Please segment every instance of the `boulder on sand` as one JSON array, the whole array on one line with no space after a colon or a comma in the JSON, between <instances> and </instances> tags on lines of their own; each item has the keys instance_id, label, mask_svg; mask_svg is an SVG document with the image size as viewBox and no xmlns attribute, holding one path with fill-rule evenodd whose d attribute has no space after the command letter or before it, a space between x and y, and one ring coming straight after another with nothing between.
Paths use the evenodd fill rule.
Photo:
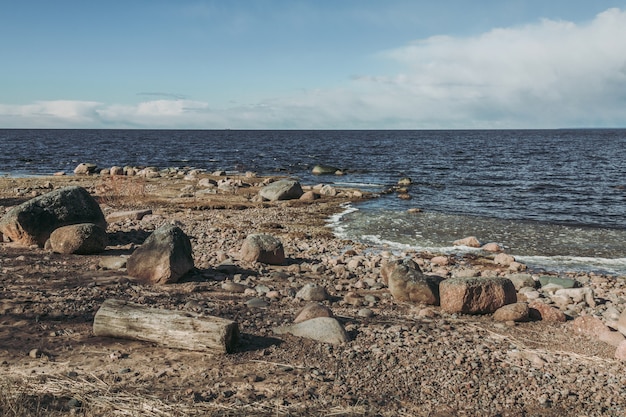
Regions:
<instances>
[{"instance_id":1,"label":"boulder on sand","mask_svg":"<svg viewBox=\"0 0 626 417\"><path fill-rule=\"evenodd\" d=\"M453 278L442 281L439 287L440 295L441 309L449 313L459 313L474 314L493 313L501 307L505 305L515 303L517 300L516 290L512 282L506 278L496 277L498 278Z\"/></svg>"},{"instance_id":2,"label":"boulder on sand","mask_svg":"<svg viewBox=\"0 0 626 417\"><path fill-rule=\"evenodd\" d=\"M42 247L55 229L67 225L85 223L93 223L106 230L107 224L103 213L99 205L85 188L74 186L60 188L27 201L11 209L0 221L0 232L11 241L23 246L28 246L36 244Z\"/></svg>"},{"instance_id":3,"label":"boulder on sand","mask_svg":"<svg viewBox=\"0 0 626 417\"><path fill-rule=\"evenodd\" d=\"M273 236L265 234L252 234L247 237L244 242L240 251L241 258L245 261L250 262L257 262L275 265L279 265L283 264L285 260L284 249L281 241Z\"/></svg>"},{"instance_id":4,"label":"boulder on sand","mask_svg":"<svg viewBox=\"0 0 626 417\"><path fill-rule=\"evenodd\" d=\"M84 223L80 224L70 225L58 228L52 232L49 240L52 251L65 254L96 254L104 251L107 244L107 236L105 231L99 226L92 223Z\"/></svg>"},{"instance_id":5,"label":"boulder on sand","mask_svg":"<svg viewBox=\"0 0 626 417\"><path fill-rule=\"evenodd\" d=\"M282 200L299 199L303 193L302 187L298 181L290 180L279 180L264 187L259 190L259 195L265 200L273 201Z\"/></svg>"},{"instance_id":6,"label":"boulder on sand","mask_svg":"<svg viewBox=\"0 0 626 417\"><path fill-rule=\"evenodd\" d=\"M156 284L167 284L177 282L181 277L194 268L194 263L190 239L179 227L171 225L164 225L153 232L140 247L136 249L128 259L127 264L127 271L129 275Z\"/></svg>"},{"instance_id":7,"label":"boulder on sand","mask_svg":"<svg viewBox=\"0 0 626 417\"><path fill-rule=\"evenodd\" d=\"M439 305L439 284L443 278L436 276L427 276L423 274L420 268L415 262L410 259L405 259L394 262L386 267L391 269L388 278L388 284L389 290L395 300L432 305Z\"/></svg>"}]
</instances>

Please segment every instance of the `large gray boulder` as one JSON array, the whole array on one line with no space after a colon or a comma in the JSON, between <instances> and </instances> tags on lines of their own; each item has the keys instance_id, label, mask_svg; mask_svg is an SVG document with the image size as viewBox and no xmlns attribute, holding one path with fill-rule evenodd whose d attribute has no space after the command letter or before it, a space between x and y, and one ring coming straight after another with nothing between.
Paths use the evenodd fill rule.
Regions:
<instances>
[{"instance_id":1,"label":"large gray boulder","mask_svg":"<svg viewBox=\"0 0 626 417\"><path fill-rule=\"evenodd\" d=\"M72 186L58 189L34 198L22 204L11 209L0 221L0 232L11 241L23 246L37 245L43 246L55 229L67 225L85 223L93 223L106 230L107 224L101 208L93 197L83 187Z\"/></svg>"},{"instance_id":2,"label":"large gray boulder","mask_svg":"<svg viewBox=\"0 0 626 417\"><path fill-rule=\"evenodd\" d=\"M284 248L281 241L277 238L273 236L265 234L252 234L247 237L242 245L240 252L241 259L248 262L257 262L274 265L281 265L285 262Z\"/></svg>"},{"instance_id":3,"label":"large gray boulder","mask_svg":"<svg viewBox=\"0 0 626 417\"><path fill-rule=\"evenodd\" d=\"M388 277L388 284L389 290L395 300L400 301L425 304L430 305L439 305L439 284L443 278L436 276L428 276L423 274L419 266L413 261L409 259L403 259L391 263L386 266Z\"/></svg>"},{"instance_id":4,"label":"large gray boulder","mask_svg":"<svg viewBox=\"0 0 626 417\"><path fill-rule=\"evenodd\" d=\"M56 229L52 232L49 241L50 247L54 252L66 254L96 254L104 251L107 245L107 236L105 230L99 226L92 223L83 223L80 224L64 226Z\"/></svg>"},{"instance_id":5,"label":"large gray boulder","mask_svg":"<svg viewBox=\"0 0 626 417\"><path fill-rule=\"evenodd\" d=\"M504 305L515 303L517 300L516 290L512 282L506 278L496 277L494 278L455 278L447 279L441 282L439 287L440 297L440 303L442 310L451 313L482 314L494 312Z\"/></svg>"},{"instance_id":6,"label":"large gray boulder","mask_svg":"<svg viewBox=\"0 0 626 417\"><path fill-rule=\"evenodd\" d=\"M283 200L298 199L303 195L303 191L299 182L292 180L279 180L268 185L260 189L259 194L263 199L271 201Z\"/></svg>"},{"instance_id":7,"label":"large gray boulder","mask_svg":"<svg viewBox=\"0 0 626 417\"><path fill-rule=\"evenodd\" d=\"M178 282L181 277L194 268L194 262L190 239L178 226L166 225L154 231L141 246L136 249L128 259L127 264L127 271L129 275L154 284L166 284Z\"/></svg>"}]
</instances>

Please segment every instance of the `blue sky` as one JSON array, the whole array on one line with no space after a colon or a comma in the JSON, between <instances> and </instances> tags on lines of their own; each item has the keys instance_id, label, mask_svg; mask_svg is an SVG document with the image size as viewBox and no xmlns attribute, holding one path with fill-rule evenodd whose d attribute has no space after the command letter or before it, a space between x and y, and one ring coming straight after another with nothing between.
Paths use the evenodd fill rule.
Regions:
<instances>
[{"instance_id":1,"label":"blue sky","mask_svg":"<svg viewBox=\"0 0 626 417\"><path fill-rule=\"evenodd\" d=\"M84 1L0 1L0 128L89 128L300 129L424 129L493 128L626 127L626 1L583 0L449 0L432 1L366 0L256 0L190 1L134 0L98 2Z\"/></svg>"}]
</instances>

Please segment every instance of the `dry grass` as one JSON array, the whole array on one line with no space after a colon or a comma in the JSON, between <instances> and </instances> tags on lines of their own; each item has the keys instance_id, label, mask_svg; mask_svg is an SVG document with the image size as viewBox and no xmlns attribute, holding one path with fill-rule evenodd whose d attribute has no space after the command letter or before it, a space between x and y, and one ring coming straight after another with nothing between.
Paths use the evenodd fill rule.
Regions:
<instances>
[{"instance_id":1,"label":"dry grass","mask_svg":"<svg viewBox=\"0 0 626 417\"><path fill-rule=\"evenodd\" d=\"M95 186L96 195L100 204L104 204L110 206L117 206L123 204L138 204L146 199L147 195L147 183L145 178L121 176L114 175L112 176L103 176Z\"/></svg>"},{"instance_id":2,"label":"dry grass","mask_svg":"<svg viewBox=\"0 0 626 417\"><path fill-rule=\"evenodd\" d=\"M51 375L34 378L16 377L0 379L0 415L4 417L57 417L71 415L78 415L86 417L116 416L127 417L143 416L147 417L254 416L298 417L327 415L332 416L357 416L374 415L361 405L328 408L319 404L315 405L293 404L288 405L253 403L243 404L239 403L227 404L208 401L196 393L188 391L166 395L166 399L159 398L149 387L135 386L120 387L94 376L72 378Z\"/></svg>"}]
</instances>

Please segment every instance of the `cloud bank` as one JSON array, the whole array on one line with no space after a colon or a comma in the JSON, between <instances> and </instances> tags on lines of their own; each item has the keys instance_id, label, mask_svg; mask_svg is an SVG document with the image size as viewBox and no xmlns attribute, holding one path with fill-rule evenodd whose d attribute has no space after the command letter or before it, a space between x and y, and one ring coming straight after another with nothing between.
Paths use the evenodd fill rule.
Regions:
<instances>
[{"instance_id":1,"label":"cloud bank","mask_svg":"<svg viewBox=\"0 0 626 417\"><path fill-rule=\"evenodd\" d=\"M584 24L547 20L519 27L499 28L471 37L436 36L412 42L391 50L379 52L377 58L394 65L397 71L390 74L366 74L352 77L340 88L302 91L288 96L270 97L260 102L220 108L212 107L201 99L191 100L178 95L159 93L163 98L143 101L130 105L89 101L42 101L24 105L0 104L0 127L112 127L238 129L350 129L509 128L608 127L626 127L626 12L619 9L609 9Z\"/></svg>"}]
</instances>

